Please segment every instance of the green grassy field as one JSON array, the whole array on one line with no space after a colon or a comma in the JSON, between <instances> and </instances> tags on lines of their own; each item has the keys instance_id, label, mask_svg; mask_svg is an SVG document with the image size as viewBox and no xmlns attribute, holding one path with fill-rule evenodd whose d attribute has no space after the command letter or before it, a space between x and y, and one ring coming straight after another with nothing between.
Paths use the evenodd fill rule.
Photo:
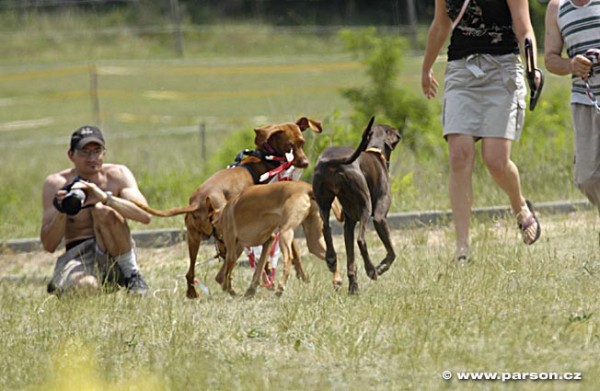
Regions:
<instances>
[{"instance_id":1,"label":"green grassy field","mask_svg":"<svg viewBox=\"0 0 600 391\"><path fill-rule=\"evenodd\" d=\"M324 122L323 135L307 135L307 152L313 162L317 157L313 146L317 138L332 138L332 129L346 125L351 108L340 92L343 88L364 86L368 82L363 65L345 51L337 35L280 34L271 42L268 28L252 26L223 27L188 38L188 55L183 59L173 59L169 46L133 35L121 38L132 44L128 53L121 40L100 39L93 34L68 36L69 20L58 25L60 30L43 34L45 24L36 32L30 27L15 33L4 58L0 60L0 82L2 89L0 104L0 153L4 170L0 180L0 236L2 240L37 236L41 217L41 187L45 176L71 165L65 154L70 133L82 124L99 124L105 132L108 143L107 161L123 163L132 169L151 205L162 208L185 205L191 192L208 176L225 165L221 151L231 151L225 159L233 159L235 152L252 146L253 127L307 116ZM552 116L527 114L533 120L524 131L524 142L515 144L514 155L521 170L525 195L537 202L582 198L571 184L572 147L567 106L560 105L561 112L550 111ZM447 160L445 146L440 144L434 157L405 149L401 143L392 157L391 175L394 179L393 211L448 209L446 186ZM475 174L475 206L506 205L506 196L496 188L480 163ZM397 83L419 95L419 73L421 58L407 52ZM569 80L547 75L546 89L538 112L563 97ZM546 129L549 122L561 141L555 145L540 142L548 139L545 134L537 141L539 120ZM134 225L134 229L183 227L183 219L155 219L150 227ZM441 97L430 103L433 115L439 116ZM442 59L437 65L438 78L442 79L444 64ZM96 94L90 91L94 76L97 81ZM204 143L200 131L201 126L205 130ZM74 43L80 41L81 48L78 52ZM314 43L310 51L306 47L309 41ZM26 51L27 44L37 50ZM348 133L362 130L347 128ZM250 40L253 44L239 45Z\"/></svg>"},{"instance_id":2,"label":"green grassy field","mask_svg":"<svg viewBox=\"0 0 600 391\"><path fill-rule=\"evenodd\" d=\"M263 58L255 64L230 61L225 65L220 63L196 64L192 61L180 61L175 64L157 63L153 65L140 61L123 64L112 62L98 66L99 94L101 124L108 142L107 160L127 164L138 177L142 189L153 204L162 207L186 203L189 195L212 171L217 163L211 161L230 135L236 132L247 132L251 143L254 127L270 123L293 121L302 116L322 120L336 109L343 110L347 105L337 93L342 86L360 82L360 65L346 57L319 58L317 63L304 59L305 63L283 58ZM0 112L0 149L5 170L0 186L4 189L0 238L35 236L39 225L41 185L45 176L71 165L66 156L70 133L82 124L95 123L89 95L89 77L87 66L61 67L41 71L23 71L4 75L2 82L7 91ZM201 144L200 125L206 130L205 144ZM239 144L235 151L251 147L253 144Z\"/></svg>"},{"instance_id":3,"label":"green grassy field","mask_svg":"<svg viewBox=\"0 0 600 391\"><path fill-rule=\"evenodd\" d=\"M599 273L597 212L591 211L559 216L540 216L544 228L542 239L532 247L523 246L512 218L473 223L473 264L459 268L450 261L454 233L446 226L394 231L393 237L398 257L392 268L375 282L368 279L360 261L358 265L360 294L348 297L346 276L341 292L333 291L330 274L323 262L306 253L302 258L312 280L307 285L292 277L282 298L263 288L253 300L228 297L213 280L220 264L208 260L215 250L209 245L202 246L196 275L209 287L210 294L192 302L185 298L184 274L187 268L187 251L184 244L160 249L140 249L140 263L152 292L144 299L131 298L122 292L85 299L67 297L59 300L45 293L45 282L53 268L54 256L44 253L4 255L0 264L0 330L2 334L0 383L4 389L78 390L83 389L179 390L188 389L232 390L399 390L474 389L541 390L591 390L600 387L598 305ZM581 373L581 381L457 381L458 372L483 372L515 375L522 373ZM239 265L234 272L234 287L242 294L250 282L250 268ZM376 260L382 259L385 251L370 229L368 243ZM455 373L451 381L441 379L445 370ZM341 239L335 241L344 263Z\"/></svg>"},{"instance_id":4,"label":"green grassy field","mask_svg":"<svg viewBox=\"0 0 600 391\"><path fill-rule=\"evenodd\" d=\"M473 221L473 264L460 268L450 262L454 240L452 228L446 226L394 231L393 239L398 257L390 271L375 282L368 280L359 261L360 295L347 296L347 280L340 292L333 291L326 265L308 254L303 257L312 282L305 284L293 278L281 299L263 288L254 300L230 299L213 281L219 264L208 260L215 252L210 245L202 245L196 274L210 289L211 294L193 302L184 298L184 277L188 263L185 243L161 249L139 249L140 265L152 291L145 299L130 298L123 292L84 299L69 296L60 300L45 293L45 285L53 269L56 253L0 254L0 383L2 389L93 390L171 390L194 389L221 390L433 390L437 389L584 390L599 388L598 275L598 218L595 210L560 216L541 216L544 236L532 247L523 246L513 220ZM338 90L367 82L362 65L343 50L339 37L328 35L276 33L263 26L223 26L186 34L186 58L174 59L168 36L151 37L122 28L106 34L99 30L102 20L84 17L57 19L40 15L34 20L17 21L0 17L8 32L0 59L0 190L0 240L37 236L41 214L40 187L45 176L69 165L66 155L69 134L83 123L97 122L90 93L90 75L97 71L100 122L108 139L108 160L129 164L153 207L185 205L190 194L214 168L219 153L241 139L235 132L251 133L254 126L308 116L325 122L324 138L348 118L350 107ZM522 142L515 144L514 156L520 167L525 194L535 202L583 198L571 185L571 149L567 97L568 79L547 75L546 89L536 113L530 114ZM442 147L434 156L421 156L400 146L392 157L394 211L448 209L445 152ZM457 381L458 372L582 374L581 381ZM475 206L506 205L506 199L479 164L475 179ZM418 94L421 58L408 54L398 82ZM251 270L239 265L233 285L242 293L248 284ZM150 227L133 225L134 229L183 226L183 218L155 219ZM368 243L375 260L384 257L382 247L369 229ZM202 155L199 126L206 126L206 156ZM310 155L316 138L308 134L307 149ZM339 236L335 240L342 262L345 258ZM442 380L444 370L455 373L451 381ZM436 68L440 80L445 66L441 61ZM549 139L541 127L557 136Z\"/></svg>"}]
</instances>

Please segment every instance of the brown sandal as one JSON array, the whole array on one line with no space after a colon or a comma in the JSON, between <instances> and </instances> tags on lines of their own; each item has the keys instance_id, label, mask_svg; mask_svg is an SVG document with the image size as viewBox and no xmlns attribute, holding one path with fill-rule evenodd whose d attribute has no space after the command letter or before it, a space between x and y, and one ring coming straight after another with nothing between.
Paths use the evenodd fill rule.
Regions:
<instances>
[{"instance_id":1,"label":"brown sandal","mask_svg":"<svg viewBox=\"0 0 600 391\"><path fill-rule=\"evenodd\" d=\"M535 213L533 206L530 201L526 200L526 204L530 215L522 222L517 224L520 230L525 244L530 245L534 244L538 240L541 235L541 226L539 221ZM528 234L529 228L534 225L535 223L536 229L535 234L533 238ZM521 210L517 215L517 220L524 211L525 210Z\"/></svg>"}]
</instances>

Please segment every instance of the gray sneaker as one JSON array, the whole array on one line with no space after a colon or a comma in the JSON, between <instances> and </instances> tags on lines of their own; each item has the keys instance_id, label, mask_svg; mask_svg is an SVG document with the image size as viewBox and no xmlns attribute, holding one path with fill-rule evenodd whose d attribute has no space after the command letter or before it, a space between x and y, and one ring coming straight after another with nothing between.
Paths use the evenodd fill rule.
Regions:
<instances>
[{"instance_id":1,"label":"gray sneaker","mask_svg":"<svg viewBox=\"0 0 600 391\"><path fill-rule=\"evenodd\" d=\"M148 286L144 280L139 272L134 272L131 276L127 281L126 288L127 286L127 292L131 294L135 294L141 296L145 295L148 291Z\"/></svg>"},{"instance_id":2,"label":"gray sneaker","mask_svg":"<svg viewBox=\"0 0 600 391\"><path fill-rule=\"evenodd\" d=\"M105 272L102 282L103 282L103 289L108 293L113 293L117 291L119 287L123 287L127 286L128 280L124 276L119 266L116 262L112 262L112 263Z\"/></svg>"}]
</instances>

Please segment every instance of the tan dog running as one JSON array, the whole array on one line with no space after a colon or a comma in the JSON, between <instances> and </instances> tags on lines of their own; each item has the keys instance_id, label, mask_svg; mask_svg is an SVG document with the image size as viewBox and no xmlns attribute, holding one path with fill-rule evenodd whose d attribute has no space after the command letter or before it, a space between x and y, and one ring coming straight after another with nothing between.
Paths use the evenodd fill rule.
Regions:
<instances>
[{"instance_id":1,"label":"tan dog running","mask_svg":"<svg viewBox=\"0 0 600 391\"><path fill-rule=\"evenodd\" d=\"M227 201L237 196L241 191L250 186L261 183L261 177L265 174L281 165L287 154L293 154L292 163L296 168L306 168L309 163L303 149L305 140L302 133L305 129L310 129L317 133L322 131L321 122L302 117L295 122L291 122L265 126L254 129L256 134L255 139L256 150L260 156L253 156L244 161L241 165L233 168L219 170L196 189L191 196L188 206L174 208L162 211L154 209L144 205L137 205L152 215L166 217L173 216L185 213L185 220L190 264L186 276L188 298L197 298L198 294L194 286L196 260L201 242L209 239L213 235L214 230L208 215L207 201L217 209L223 208ZM280 160L269 160L270 155ZM223 275L220 270L218 278Z\"/></svg>"},{"instance_id":2,"label":"tan dog running","mask_svg":"<svg viewBox=\"0 0 600 391\"><path fill-rule=\"evenodd\" d=\"M266 263L268 251L274 239L273 233L278 229L280 234L279 241L284 266L284 270L276 291L278 295L282 294L289 276L290 267L292 263L294 231L298 226L302 225L309 251L320 259L325 260L325 245L322 233L322 223L318 206L315 202L311 184L300 181L286 181L260 186L252 186L242 191L238 197L229 201L221 211L209 206L216 231L215 236L216 240L222 243L226 249L226 259L222 279L222 289L232 295L236 294L232 286L232 272L245 247L262 245L263 249L250 285L245 294L246 297L252 297L256 292L262 272Z\"/></svg>"}]
</instances>

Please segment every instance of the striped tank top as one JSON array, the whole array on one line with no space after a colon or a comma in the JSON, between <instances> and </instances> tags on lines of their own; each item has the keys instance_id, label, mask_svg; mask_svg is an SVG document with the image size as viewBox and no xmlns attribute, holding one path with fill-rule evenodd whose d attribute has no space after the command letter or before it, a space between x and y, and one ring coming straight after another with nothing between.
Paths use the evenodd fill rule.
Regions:
<instances>
[{"instance_id":1,"label":"striped tank top","mask_svg":"<svg viewBox=\"0 0 600 391\"><path fill-rule=\"evenodd\" d=\"M590 0L586 5L580 6L576 6L569 0L560 0L558 14L557 22L566 47L568 57L572 58L579 54L584 55L587 50L593 48L600 49L600 0ZM591 101L586 94L586 89L584 81L580 77L572 76L571 103L577 103L590 105ZM594 76L588 80L595 95L600 98L600 64L594 65Z\"/></svg>"}]
</instances>

